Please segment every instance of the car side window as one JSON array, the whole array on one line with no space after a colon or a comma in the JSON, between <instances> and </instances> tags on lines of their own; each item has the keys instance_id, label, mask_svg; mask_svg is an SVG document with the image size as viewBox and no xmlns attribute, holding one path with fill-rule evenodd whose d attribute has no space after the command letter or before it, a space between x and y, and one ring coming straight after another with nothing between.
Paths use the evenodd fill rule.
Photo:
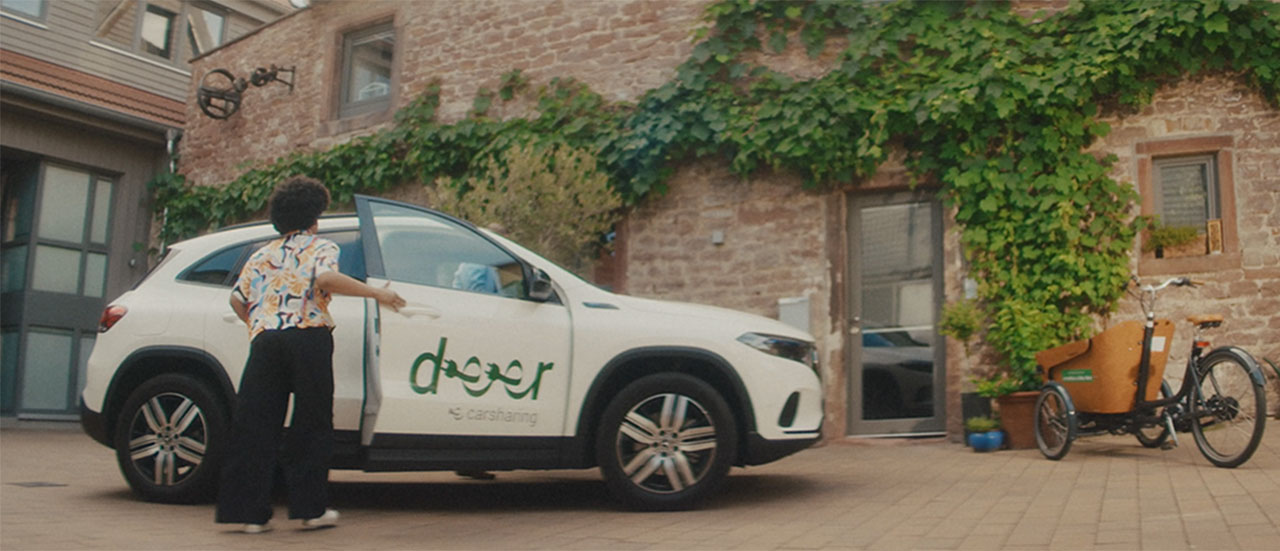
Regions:
<instances>
[{"instance_id":1,"label":"car side window","mask_svg":"<svg viewBox=\"0 0 1280 551\"><path fill-rule=\"evenodd\" d=\"M366 279L365 262L362 243L358 231L342 231L344 232L323 233L319 235L334 242L340 247L339 266L339 272L361 281Z\"/></svg>"},{"instance_id":2,"label":"car side window","mask_svg":"<svg viewBox=\"0 0 1280 551\"><path fill-rule=\"evenodd\" d=\"M503 249L483 237L475 230L443 217L395 205L376 203L371 206L386 277L394 281L498 295L514 298L525 298L526 290L523 265Z\"/></svg>"},{"instance_id":3,"label":"car side window","mask_svg":"<svg viewBox=\"0 0 1280 551\"><path fill-rule=\"evenodd\" d=\"M212 254L198 262L178 276L179 280L192 282L226 286L230 286L238 274L239 268L250 244L246 243L226 248Z\"/></svg>"},{"instance_id":4,"label":"car side window","mask_svg":"<svg viewBox=\"0 0 1280 551\"><path fill-rule=\"evenodd\" d=\"M235 282L244 264L252 253L266 244L270 240L261 240L255 242L238 244L218 251L197 262L190 268L179 274L178 280L231 287ZM339 272L363 281L366 276L363 250L358 230L337 232L321 233L320 236L335 242L340 247Z\"/></svg>"}]
</instances>

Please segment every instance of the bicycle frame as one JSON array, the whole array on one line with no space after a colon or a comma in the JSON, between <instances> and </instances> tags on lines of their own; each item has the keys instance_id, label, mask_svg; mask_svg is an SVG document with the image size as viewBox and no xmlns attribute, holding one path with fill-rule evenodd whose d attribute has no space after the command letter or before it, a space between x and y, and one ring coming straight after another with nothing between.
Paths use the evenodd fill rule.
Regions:
<instances>
[{"instance_id":1,"label":"bicycle frame","mask_svg":"<svg viewBox=\"0 0 1280 551\"><path fill-rule=\"evenodd\" d=\"M1172 416L1177 417L1179 422L1185 417L1195 416L1197 410L1193 401L1193 389L1200 388L1199 361L1205 354L1210 342L1201 339L1200 334L1206 328L1218 327L1222 322L1208 322L1197 324L1193 335L1191 352L1187 360L1183 379L1179 390L1170 397L1153 400L1146 400L1151 351L1155 324L1155 298L1157 292L1171 285L1192 285L1190 278L1169 279L1159 286L1148 285L1141 290L1148 298L1140 300L1145 316L1143 340L1143 347L1140 358L1134 414L1139 416L1141 411L1176 404L1182 401L1183 409L1173 411ZM1256 365L1251 365L1251 373L1260 373ZM1265 381L1254 380L1255 384L1263 385ZM1173 426L1169 426L1171 434L1175 433ZM1246 358L1252 358L1245 353Z\"/></svg>"}]
</instances>

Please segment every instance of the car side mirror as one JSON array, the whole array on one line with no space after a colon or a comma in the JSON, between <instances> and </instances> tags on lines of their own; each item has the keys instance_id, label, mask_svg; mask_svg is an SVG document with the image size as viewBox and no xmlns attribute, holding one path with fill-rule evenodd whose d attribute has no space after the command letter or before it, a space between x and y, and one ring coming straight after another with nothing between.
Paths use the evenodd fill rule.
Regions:
<instances>
[{"instance_id":1,"label":"car side mirror","mask_svg":"<svg viewBox=\"0 0 1280 551\"><path fill-rule=\"evenodd\" d=\"M533 267L532 276L528 284L528 295L531 300L541 302L545 302L551 299L554 295L554 289L550 277L541 269Z\"/></svg>"}]
</instances>

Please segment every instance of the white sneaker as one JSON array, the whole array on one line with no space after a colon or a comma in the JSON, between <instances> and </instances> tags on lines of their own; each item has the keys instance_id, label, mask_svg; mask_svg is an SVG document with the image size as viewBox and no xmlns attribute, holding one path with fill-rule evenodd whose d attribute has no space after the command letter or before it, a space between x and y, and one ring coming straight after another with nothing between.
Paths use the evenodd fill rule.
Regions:
<instances>
[{"instance_id":1,"label":"white sneaker","mask_svg":"<svg viewBox=\"0 0 1280 551\"><path fill-rule=\"evenodd\" d=\"M242 528L242 532L248 534L258 534L271 531L273 528L269 521L267 523L259 524L245 523Z\"/></svg>"},{"instance_id":2,"label":"white sneaker","mask_svg":"<svg viewBox=\"0 0 1280 551\"><path fill-rule=\"evenodd\" d=\"M302 520L303 530L312 530L336 526L339 516L339 512L329 507L322 515L314 518Z\"/></svg>"}]
</instances>

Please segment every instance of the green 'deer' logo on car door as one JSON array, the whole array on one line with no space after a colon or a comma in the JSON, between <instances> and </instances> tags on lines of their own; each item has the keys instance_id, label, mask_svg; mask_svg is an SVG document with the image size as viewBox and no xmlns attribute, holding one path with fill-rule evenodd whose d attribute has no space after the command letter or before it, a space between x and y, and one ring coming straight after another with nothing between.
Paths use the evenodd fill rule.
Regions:
<instances>
[{"instance_id":1,"label":"green 'deer' logo on car door","mask_svg":"<svg viewBox=\"0 0 1280 551\"><path fill-rule=\"evenodd\" d=\"M525 382L526 374L524 367L518 360L512 360L505 369L496 363L483 363L476 355L466 360L460 368L456 362L445 357L447 338L442 337L439 342L438 350L434 353L428 352L421 354L414 362L409 374L411 389L418 394L436 394L441 374L447 378L458 379L467 393L474 398L485 395L495 383L501 383L509 397L518 400L528 396L532 400L537 400L542 375L553 368L553 363L539 362L536 372L526 386L521 389ZM425 363L432 367L429 385L419 385L419 371Z\"/></svg>"}]
</instances>

